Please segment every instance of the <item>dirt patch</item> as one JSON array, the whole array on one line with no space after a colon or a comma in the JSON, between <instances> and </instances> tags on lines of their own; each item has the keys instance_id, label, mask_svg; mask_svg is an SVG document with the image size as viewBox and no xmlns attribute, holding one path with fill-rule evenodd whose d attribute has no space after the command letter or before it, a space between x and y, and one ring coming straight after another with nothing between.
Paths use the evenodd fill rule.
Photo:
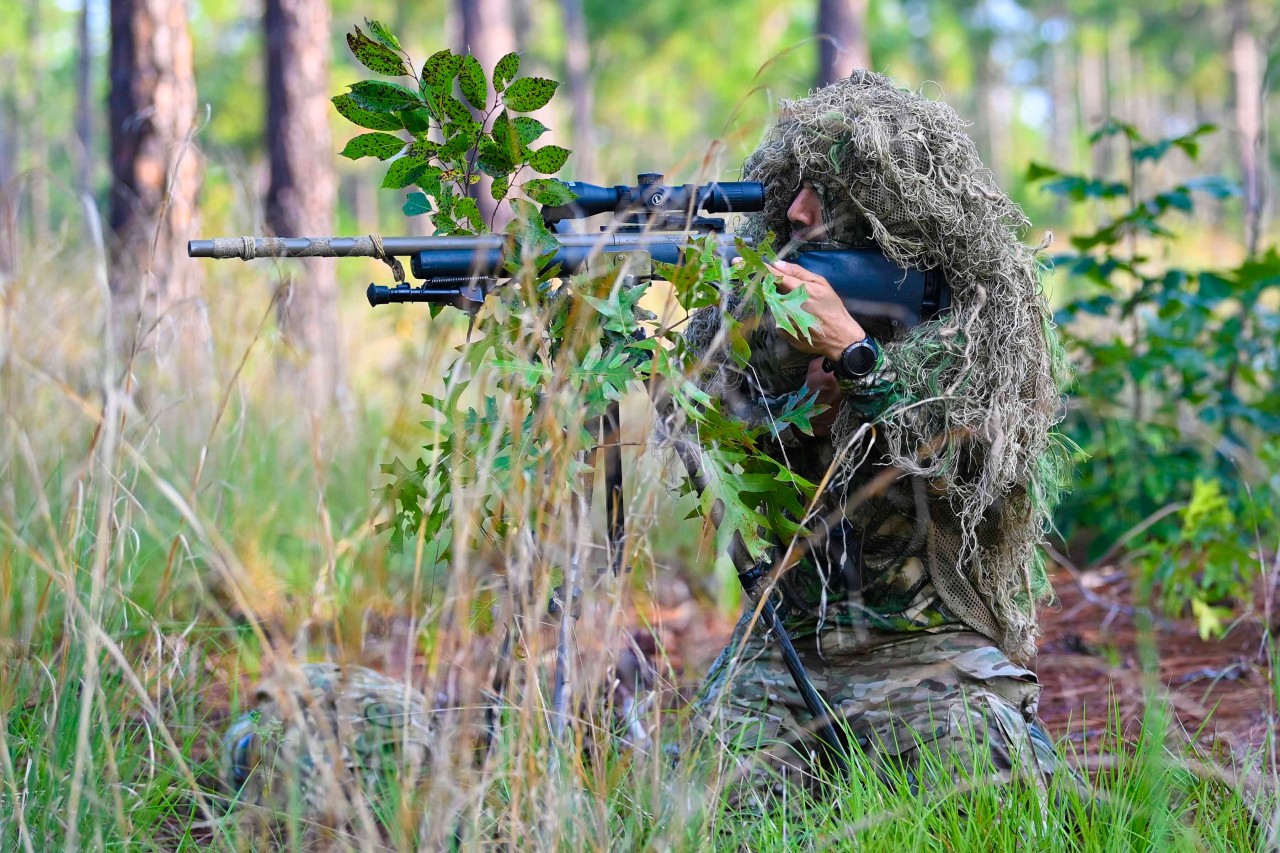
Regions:
<instances>
[{"instance_id":1,"label":"dirt patch","mask_svg":"<svg viewBox=\"0 0 1280 853\"><path fill-rule=\"evenodd\" d=\"M1134 606L1131 581L1125 572L1084 572L1077 583L1066 569L1058 568L1053 576L1059 604L1042 612L1043 635L1036 667L1045 688L1038 712L1054 735L1092 751L1103 735L1111 709L1117 710L1125 739L1133 741L1153 695L1167 702L1178 733L1215 754L1243 755L1260 749L1276 724L1276 708L1267 667L1265 622L1260 612L1245 613L1221 640L1202 640L1192 619L1158 619Z\"/></svg>"}]
</instances>

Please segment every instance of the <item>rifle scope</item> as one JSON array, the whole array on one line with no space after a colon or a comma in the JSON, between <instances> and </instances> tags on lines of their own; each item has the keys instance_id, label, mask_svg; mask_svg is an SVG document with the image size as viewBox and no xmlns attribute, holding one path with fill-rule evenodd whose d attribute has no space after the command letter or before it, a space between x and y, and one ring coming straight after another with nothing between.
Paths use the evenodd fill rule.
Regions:
<instances>
[{"instance_id":1,"label":"rifle scope","mask_svg":"<svg viewBox=\"0 0 1280 853\"><path fill-rule=\"evenodd\" d=\"M544 221L551 224L567 219L577 219L605 213L614 213L621 221L646 222L656 217L695 213L700 210L709 213L751 212L762 210L764 202L764 186L758 182L716 182L698 186L691 184L668 186L663 184L663 175L656 173L637 174L637 186L618 185L607 187L574 181L561 182L579 196L567 205L542 208Z\"/></svg>"}]
</instances>

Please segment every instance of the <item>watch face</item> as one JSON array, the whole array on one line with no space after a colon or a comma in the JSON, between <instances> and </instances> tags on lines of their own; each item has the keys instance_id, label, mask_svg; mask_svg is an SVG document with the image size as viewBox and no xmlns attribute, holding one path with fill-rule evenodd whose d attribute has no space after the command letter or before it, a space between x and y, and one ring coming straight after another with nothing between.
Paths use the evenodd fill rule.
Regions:
<instances>
[{"instance_id":1,"label":"watch face","mask_svg":"<svg viewBox=\"0 0 1280 853\"><path fill-rule=\"evenodd\" d=\"M847 374L857 377L865 376L873 370L877 359L877 350L875 344L869 338L856 342L845 350L840 357L841 366Z\"/></svg>"}]
</instances>

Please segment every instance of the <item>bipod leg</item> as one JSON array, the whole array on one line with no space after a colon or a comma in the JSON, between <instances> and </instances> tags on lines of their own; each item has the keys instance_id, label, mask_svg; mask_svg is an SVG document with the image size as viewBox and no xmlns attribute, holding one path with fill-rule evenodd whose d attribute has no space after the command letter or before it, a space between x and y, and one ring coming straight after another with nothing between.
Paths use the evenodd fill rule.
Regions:
<instances>
[{"instance_id":1,"label":"bipod leg","mask_svg":"<svg viewBox=\"0 0 1280 853\"><path fill-rule=\"evenodd\" d=\"M836 770L842 774L848 770L845 750L834 726L829 709L811 681L801 660L771 601L765 598L761 607L761 619L766 629L772 633L781 651L784 663L814 721L816 735L823 743L828 758Z\"/></svg>"},{"instance_id":2,"label":"bipod leg","mask_svg":"<svg viewBox=\"0 0 1280 853\"><path fill-rule=\"evenodd\" d=\"M759 582L763 572L759 566L748 564L750 557L739 537L735 536L730 548L730 556L737 570L739 581L750 599L760 598L760 616L765 629L772 634L779 647L785 665L813 720L816 735L822 741L828 758L835 769L843 774L848 770L847 755L834 726L829 709L809 677L802 661L772 602L760 593ZM701 450L687 440L672 438L671 441L699 495L706 489L706 482L701 472ZM713 526L719 527L723 517L723 507L716 501L710 513Z\"/></svg>"},{"instance_id":3,"label":"bipod leg","mask_svg":"<svg viewBox=\"0 0 1280 853\"><path fill-rule=\"evenodd\" d=\"M617 400L610 402L605 415L600 420L599 436L603 453L606 490L606 516L608 529L610 566L616 576L621 572L623 553L625 545L625 514L621 449L620 410Z\"/></svg>"}]
</instances>

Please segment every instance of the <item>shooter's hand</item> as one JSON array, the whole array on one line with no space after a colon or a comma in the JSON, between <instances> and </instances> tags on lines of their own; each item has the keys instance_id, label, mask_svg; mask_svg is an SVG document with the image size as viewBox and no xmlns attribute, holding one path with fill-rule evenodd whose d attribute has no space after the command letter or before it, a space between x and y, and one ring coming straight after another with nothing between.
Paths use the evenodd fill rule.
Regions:
<instances>
[{"instance_id":1,"label":"shooter's hand","mask_svg":"<svg viewBox=\"0 0 1280 853\"><path fill-rule=\"evenodd\" d=\"M810 339L785 337L799 351L826 357L835 362L849 345L866 337L866 333L857 321L848 313L841 298L826 279L793 263L779 261L764 264L778 279L777 288L785 294L803 288L809 296L803 307L819 321L817 326L810 330Z\"/></svg>"}]
</instances>

